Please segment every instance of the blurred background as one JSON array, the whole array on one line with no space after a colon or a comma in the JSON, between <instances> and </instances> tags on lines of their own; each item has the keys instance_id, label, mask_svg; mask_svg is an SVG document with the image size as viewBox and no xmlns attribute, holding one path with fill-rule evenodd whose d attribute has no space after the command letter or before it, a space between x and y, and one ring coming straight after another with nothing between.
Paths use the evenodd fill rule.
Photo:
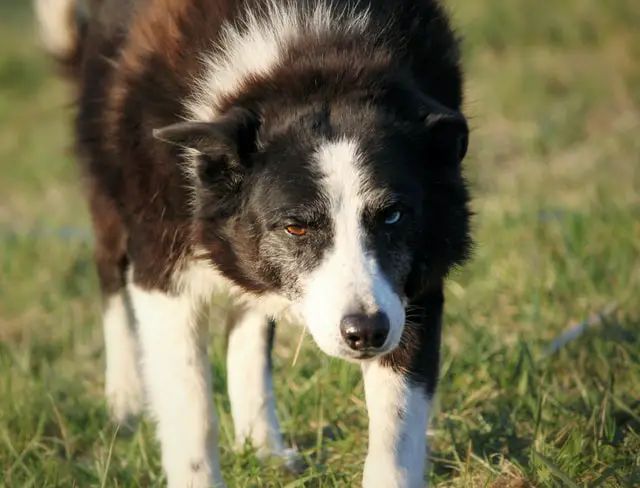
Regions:
<instances>
[{"instance_id":1,"label":"blurred background","mask_svg":"<svg viewBox=\"0 0 640 488\"><path fill-rule=\"evenodd\" d=\"M429 434L432 445L430 479L435 486L560 487L640 486L640 2L636 0L448 0L454 23L463 36L468 85L466 109L473 129L466 169L474 194L476 254L469 266L453 274L447 286L447 312L440 388ZM0 487L161 486L163 481L151 424L145 423L127 439L116 435L103 403L103 359L99 295L92 260L92 239L70 146L71 92L54 74L51 63L38 49L27 0L0 0ZM312 466L300 479L284 475L277 465L258 463L252 453L231 454L232 427L224 384L224 355L217 334L212 339L215 399L221 421L223 465L230 486L357 486L366 450L366 411L358 367L325 358L308 339L295 365L291 365L300 329L281 327L274 356L279 413L289 441L297 445ZM214 302L214 325L227 313L224 296Z\"/></svg>"}]
</instances>

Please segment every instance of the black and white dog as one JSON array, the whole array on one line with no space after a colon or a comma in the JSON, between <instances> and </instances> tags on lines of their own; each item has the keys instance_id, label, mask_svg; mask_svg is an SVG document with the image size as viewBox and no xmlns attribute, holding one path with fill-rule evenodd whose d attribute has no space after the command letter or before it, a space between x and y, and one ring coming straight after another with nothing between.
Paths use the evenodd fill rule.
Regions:
<instances>
[{"instance_id":1,"label":"black and white dog","mask_svg":"<svg viewBox=\"0 0 640 488\"><path fill-rule=\"evenodd\" d=\"M230 291L236 305L228 349L228 389L238 445L251 441L261 454L291 457L278 428L269 361L274 319L288 317L305 325L323 352L362 365L369 418L369 448L362 481L365 488L423 487L428 414L437 383L444 280L449 270L464 261L470 248L468 198L461 167L468 140L467 122L461 113L462 85L458 43L442 6L435 0L92 0L35 0L42 40L75 84L78 96L77 145L96 237L95 258L104 299L104 330L106 346L106 394L113 417L120 423L138 415L145 401L156 420L163 462L170 488L224 486L217 455L217 422L211 396L206 327L201 318L202 306L218 288Z\"/></svg>"}]
</instances>

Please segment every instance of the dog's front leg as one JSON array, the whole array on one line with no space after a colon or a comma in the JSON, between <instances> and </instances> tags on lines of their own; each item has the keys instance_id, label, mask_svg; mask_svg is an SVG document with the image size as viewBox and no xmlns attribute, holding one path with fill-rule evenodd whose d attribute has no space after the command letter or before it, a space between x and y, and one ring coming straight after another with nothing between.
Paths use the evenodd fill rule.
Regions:
<instances>
[{"instance_id":1,"label":"dog's front leg","mask_svg":"<svg viewBox=\"0 0 640 488\"><path fill-rule=\"evenodd\" d=\"M427 484L424 480L427 455L426 433L431 400L435 390L438 372L439 359L440 327L443 303L442 290L436 290L421 300L413 303L409 307L401 344L390 354L363 365L366 399L369 417L369 449L365 465L363 484L364 488L422 488Z\"/></svg>"},{"instance_id":2,"label":"dog's front leg","mask_svg":"<svg viewBox=\"0 0 640 488\"><path fill-rule=\"evenodd\" d=\"M161 444L162 462L167 478L169 488L224 488L218 458L218 426L212 400L210 366L207 354L207 335L201 319L199 303L189 293L171 294L156 290L149 290L132 283L130 287L133 308L138 320L140 338L143 354L143 369L151 412L157 422L157 435Z\"/></svg>"}]
</instances>

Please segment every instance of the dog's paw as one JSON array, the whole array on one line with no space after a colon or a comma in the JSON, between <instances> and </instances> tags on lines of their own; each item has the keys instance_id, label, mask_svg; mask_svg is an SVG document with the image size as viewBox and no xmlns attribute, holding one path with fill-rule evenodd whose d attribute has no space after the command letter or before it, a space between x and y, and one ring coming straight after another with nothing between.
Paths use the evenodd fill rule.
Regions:
<instances>
[{"instance_id":1,"label":"dog's paw","mask_svg":"<svg viewBox=\"0 0 640 488\"><path fill-rule=\"evenodd\" d=\"M281 453L277 456L282 460L284 468L296 475L300 475L309 467L307 463L296 449L291 448L287 448Z\"/></svg>"},{"instance_id":2,"label":"dog's paw","mask_svg":"<svg viewBox=\"0 0 640 488\"><path fill-rule=\"evenodd\" d=\"M109 413L111 419L119 428L118 433L122 435L130 435L136 430L143 407L143 401L141 397L137 392L125 391L111 391L107 390L106 396Z\"/></svg>"},{"instance_id":3,"label":"dog's paw","mask_svg":"<svg viewBox=\"0 0 640 488\"><path fill-rule=\"evenodd\" d=\"M298 451L293 448L283 448L277 449L259 448L255 453L259 459L265 462L273 462L280 465L285 470L295 475L302 474L308 467L308 465Z\"/></svg>"}]
</instances>

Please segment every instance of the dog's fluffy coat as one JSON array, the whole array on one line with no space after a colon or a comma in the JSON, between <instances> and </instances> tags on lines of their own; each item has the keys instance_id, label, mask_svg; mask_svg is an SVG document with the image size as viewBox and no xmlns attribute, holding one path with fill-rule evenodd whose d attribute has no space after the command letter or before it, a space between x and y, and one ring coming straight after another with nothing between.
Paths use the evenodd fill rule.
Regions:
<instances>
[{"instance_id":1,"label":"dog's fluffy coat","mask_svg":"<svg viewBox=\"0 0 640 488\"><path fill-rule=\"evenodd\" d=\"M367 488L423 486L429 404L437 383L444 278L449 270L466 259L470 245L468 197L461 170L469 133L461 110L462 82L457 41L437 0L94 0L85 6L76 0L35 0L43 42L78 88L77 145L96 237L95 260L103 294L107 368L106 393L113 416L122 423L139 414L145 397L156 422L170 488L223 486L217 454L216 415L211 401L206 331L198 319L201 306L218 287L230 291L237 306L230 323L228 358L229 395L238 445L251 441L262 453L293 460L295 455L284 446L275 412L269 360L275 318L289 316L305 324L322 351L362 364L369 415L369 449L362 482ZM375 347L359 348L343 330L345 320L382 324L385 332Z\"/></svg>"}]
</instances>

